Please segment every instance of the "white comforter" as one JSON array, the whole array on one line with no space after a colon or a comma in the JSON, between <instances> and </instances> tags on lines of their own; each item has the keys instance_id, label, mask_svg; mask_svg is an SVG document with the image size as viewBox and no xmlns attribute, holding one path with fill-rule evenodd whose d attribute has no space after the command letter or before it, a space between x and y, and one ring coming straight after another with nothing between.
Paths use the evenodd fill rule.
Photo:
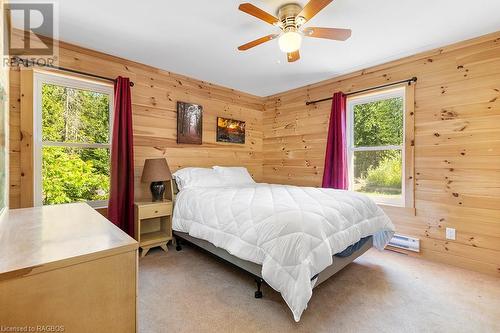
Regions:
<instances>
[{"instance_id":1,"label":"white comforter","mask_svg":"<svg viewBox=\"0 0 500 333\"><path fill-rule=\"evenodd\" d=\"M380 208L367 196L350 191L268 184L254 184L236 187L186 188L178 194L174 210L173 229L179 231L188 233L194 237L206 240L240 258L262 265L262 276L268 285L280 292L293 313L295 321L299 321L302 313L306 308L315 282L310 279L332 264L332 255L340 252L364 237L373 235L374 246L381 250L393 235L394 227L390 220Z\"/></svg>"}]
</instances>

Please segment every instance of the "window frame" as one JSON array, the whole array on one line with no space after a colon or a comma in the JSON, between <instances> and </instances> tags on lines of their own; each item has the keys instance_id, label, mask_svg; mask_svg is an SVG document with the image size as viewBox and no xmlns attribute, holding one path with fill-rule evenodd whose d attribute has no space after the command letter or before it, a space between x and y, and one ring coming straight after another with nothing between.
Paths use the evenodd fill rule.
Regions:
<instances>
[{"instance_id":1,"label":"window frame","mask_svg":"<svg viewBox=\"0 0 500 333\"><path fill-rule=\"evenodd\" d=\"M9 111L8 97L7 92L3 86L3 83L0 83L0 107L4 113L3 124L0 123L0 126L4 126L4 147L0 146L0 150L4 150L4 165L1 166L5 169L4 176L4 188L3 193L0 193L0 196L3 196L3 206L0 206L0 219L8 209L9 205L9 186L10 182L9 171L10 160L9 139Z\"/></svg>"},{"instance_id":2,"label":"window frame","mask_svg":"<svg viewBox=\"0 0 500 333\"><path fill-rule=\"evenodd\" d=\"M33 147L34 175L33 179L34 185L34 206L43 206L43 190L42 167L42 150L44 146L61 147L84 148L100 148L111 149L113 126L114 94L114 89L113 85L102 82L90 80L78 77L37 71L33 73L33 108L34 112L33 123ZM42 88L44 84L51 84L70 88L95 92L109 95L109 138L108 143L73 143L46 141L42 141ZM102 208L108 206L108 200L97 200L95 201L85 201L91 206L95 208Z\"/></svg>"},{"instance_id":3,"label":"window frame","mask_svg":"<svg viewBox=\"0 0 500 333\"><path fill-rule=\"evenodd\" d=\"M354 191L354 153L361 151L401 150L402 160L402 173L401 200L397 203L389 200L385 200L380 196L370 196L377 204L382 205L398 207L411 207L413 198L408 195L409 191L413 191L413 188L409 188L407 180L410 176L413 181L413 176L409 174L408 164L413 162L409 159L408 140L408 107L409 103L408 96L408 89L404 86L391 88L368 93L355 95L347 98L346 107L346 118L347 136L346 134L347 148L348 176L348 189ZM401 145L372 146L364 147L354 147L354 108L356 105L369 103L397 97L403 98L403 139Z\"/></svg>"}]
</instances>

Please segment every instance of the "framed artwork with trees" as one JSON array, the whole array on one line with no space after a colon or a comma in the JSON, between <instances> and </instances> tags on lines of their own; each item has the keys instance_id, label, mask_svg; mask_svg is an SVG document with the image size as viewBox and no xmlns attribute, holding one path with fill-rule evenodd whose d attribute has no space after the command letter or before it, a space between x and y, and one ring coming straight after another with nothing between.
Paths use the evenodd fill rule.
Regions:
<instances>
[{"instance_id":1,"label":"framed artwork with trees","mask_svg":"<svg viewBox=\"0 0 500 333\"><path fill-rule=\"evenodd\" d=\"M195 104L183 102L177 102L177 144L202 144L202 127L203 119L202 121L203 110L202 106Z\"/></svg>"},{"instance_id":2,"label":"framed artwork with trees","mask_svg":"<svg viewBox=\"0 0 500 333\"><path fill-rule=\"evenodd\" d=\"M245 122L237 120L218 117L217 119L216 142L221 142L243 144L245 143Z\"/></svg>"}]
</instances>

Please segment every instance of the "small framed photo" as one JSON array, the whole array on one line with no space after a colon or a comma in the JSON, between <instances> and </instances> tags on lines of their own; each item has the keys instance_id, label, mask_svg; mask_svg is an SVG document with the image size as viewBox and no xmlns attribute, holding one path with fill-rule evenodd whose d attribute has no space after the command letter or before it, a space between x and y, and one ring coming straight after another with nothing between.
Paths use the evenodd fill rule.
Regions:
<instances>
[{"instance_id":1,"label":"small framed photo","mask_svg":"<svg viewBox=\"0 0 500 333\"><path fill-rule=\"evenodd\" d=\"M217 128L216 141L220 142L243 144L245 143L245 122L237 120L218 117L217 120Z\"/></svg>"},{"instance_id":2,"label":"small framed photo","mask_svg":"<svg viewBox=\"0 0 500 333\"><path fill-rule=\"evenodd\" d=\"M183 102L177 102L177 144L202 144L202 137L203 109L201 105Z\"/></svg>"}]
</instances>

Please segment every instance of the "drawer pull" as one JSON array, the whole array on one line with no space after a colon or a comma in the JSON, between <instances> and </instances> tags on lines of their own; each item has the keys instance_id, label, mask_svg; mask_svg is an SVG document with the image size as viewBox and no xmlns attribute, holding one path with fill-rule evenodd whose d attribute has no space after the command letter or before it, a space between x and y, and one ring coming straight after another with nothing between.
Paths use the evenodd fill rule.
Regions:
<instances>
[{"instance_id":1,"label":"drawer pull","mask_svg":"<svg viewBox=\"0 0 500 333\"><path fill-rule=\"evenodd\" d=\"M159 213L157 212L159 211L155 210L155 214Z\"/></svg>"}]
</instances>

